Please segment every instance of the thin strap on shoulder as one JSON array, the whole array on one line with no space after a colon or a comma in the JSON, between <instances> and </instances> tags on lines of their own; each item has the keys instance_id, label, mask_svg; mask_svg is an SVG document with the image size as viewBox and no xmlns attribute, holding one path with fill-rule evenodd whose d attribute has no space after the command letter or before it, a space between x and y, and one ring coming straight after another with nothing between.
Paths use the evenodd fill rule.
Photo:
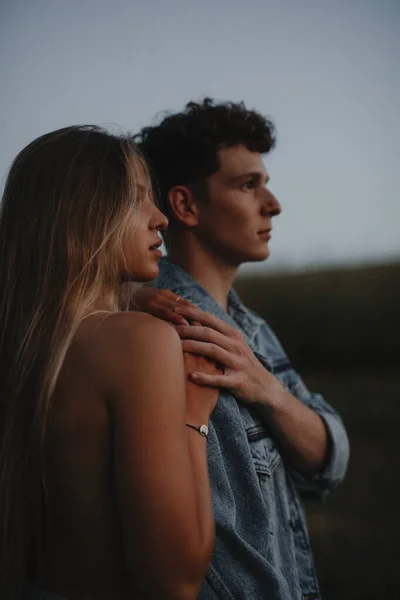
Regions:
<instances>
[{"instance_id":1,"label":"thin strap on shoulder","mask_svg":"<svg viewBox=\"0 0 400 600\"><path fill-rule=\"evenodd\" d=\"M113 312L112 311L102 310L97 310L90 313L89 313L83 317L82 317L81 321L82 321L87 318L96 314L106 313L107 314L113 314Z\"/></svg>"},{"instance_id":2,"label":"thin strap on shoulder","mask_svg":"<svg viewBox=\"0 0 400 600\"><path fill-rule=\"evenodd\" d=\"M90 313L84 316L81 320L81 322L85 319L96 314L102 314L105 316L101 319L99 319L91 333L93 337L97 332L106 319L111 315L116 313L112 311L102 310L98 310Z\"/></svg>"}]
</instances>

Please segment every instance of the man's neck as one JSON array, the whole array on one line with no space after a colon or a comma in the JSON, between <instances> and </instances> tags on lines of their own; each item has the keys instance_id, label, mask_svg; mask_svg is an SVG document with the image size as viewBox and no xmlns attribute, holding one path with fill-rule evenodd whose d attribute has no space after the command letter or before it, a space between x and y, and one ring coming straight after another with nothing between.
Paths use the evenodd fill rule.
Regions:
<instances>
[{"instance_id":1,"label":"man's neck","mask_svg":"<svg viewBox=\"0 0 400 600\"><path fill-rule=\"evenodd\" d=\"M227 312L228 298L229 291L232 286L237 274L238 267L230 265L220 259L203 247L199 245L195 248L188 245L182 247L175 245L169 249L168 257L170 261L183 269L191 275L195 281L202 285L223 309Z\"/></svg>"}]
</instances>

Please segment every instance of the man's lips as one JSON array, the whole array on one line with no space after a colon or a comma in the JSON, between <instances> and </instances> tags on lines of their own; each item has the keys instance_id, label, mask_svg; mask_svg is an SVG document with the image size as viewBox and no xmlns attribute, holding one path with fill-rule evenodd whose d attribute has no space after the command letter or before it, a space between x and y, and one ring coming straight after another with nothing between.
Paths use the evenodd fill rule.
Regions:
<instances>
[{"instance_id":1,"label":"man's lips","mask_svg":"<svg viewBox=\"0 0 400 600\"><path fill-rule=\"evenodd\" d=\"M272 228L268 228L268 229L261 230L257 232L258 234L259 235L263 237L271 237L271 234Z\"/></svg>"}]
</instances>

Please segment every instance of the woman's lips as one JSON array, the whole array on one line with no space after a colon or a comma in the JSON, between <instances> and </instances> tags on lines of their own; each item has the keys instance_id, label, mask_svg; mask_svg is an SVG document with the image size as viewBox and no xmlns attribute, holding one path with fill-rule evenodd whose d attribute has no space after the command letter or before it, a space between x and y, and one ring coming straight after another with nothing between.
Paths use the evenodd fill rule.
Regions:
<instances>
[{"instance_id":1,"label":"woman's lips","mask_svg":"<svg viewBox=\"0 0 400 600\"><path fill-rule=\"evenodd\" d=\"M158 249L162 244L162 240L158 240L156 243L149 247L150 250L158 250Z\"/></svg>"},{"instance_id":2,"label":"woman's lips","mask_svg":"<svg viewBox=\"0 0 400 600\"><path fill-rule=\"evenodd\" d=\"M162 257L162 250L161 252L158 248L154 248L154 247L150 249L151 252L159 257Z\"/></svg>"},{"instance_id":3,"label":"woman's lips","mask_svg":"<svg viewBox=\"0 0 400 600\"><path fill-rule=\"evenodd\" d=\"M156 243L149 247L149 250L159 258L162 256L162 251L159 249L162 244L162 240L158 239L158 240Z\"/></svg>"}]
</instances>

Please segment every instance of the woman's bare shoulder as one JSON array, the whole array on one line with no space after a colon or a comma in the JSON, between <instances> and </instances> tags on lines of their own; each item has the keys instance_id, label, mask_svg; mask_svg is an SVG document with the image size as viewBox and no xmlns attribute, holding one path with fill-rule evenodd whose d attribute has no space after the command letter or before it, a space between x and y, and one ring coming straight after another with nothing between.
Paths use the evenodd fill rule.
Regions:
<instances>
[{"instance_id":1,"label":"woman's bare shoulder","mask_svg":"<svg viewBox=\"0 0 400 600\"><path fill-rule=\"evenodd\" d=\"M172 325L162 320L145 313L136 311L128 311L114 313L109 316L104 324L102 335L106 341L111 341L118 342L122 345L127 344L140 345L157 341L154 337L162 337L163 341L179 340L179 336Z\"/></svg>"},{"instance_id":2,"label":"woman's bare shoulder","mask_svg":"<svg viewBox=\"0 0 400 600\"><path fill-rule=\"evenodd\" d=\"M138 367L145 369L148 375L161 364L166 361L170 364L171 359L179 363L183 361L180 338L172 325L148 314L134 311L130 312L119 312L110 314L100 324L94 334L88 333L83 342L91 356L96 357L96 363L104 375L120 377L135 365L135 372L138 373Z\"/></svg>"}]
</instances>

